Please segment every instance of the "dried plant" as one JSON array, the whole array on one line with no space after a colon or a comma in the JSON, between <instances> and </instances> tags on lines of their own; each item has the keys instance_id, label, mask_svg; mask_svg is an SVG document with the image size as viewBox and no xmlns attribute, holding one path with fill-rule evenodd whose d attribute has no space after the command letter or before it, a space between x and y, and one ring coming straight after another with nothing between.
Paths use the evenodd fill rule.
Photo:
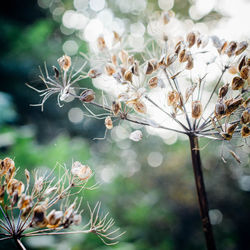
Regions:
<instances>
[{"instance_id":1,"label":"dried plant","mask_svg":"<svg viewBox=\"0 0 250 250\"><path fill-rule=\"evenodd\" d=\"M249 88L250 79L249 75L250 59L247 55L248 42L225 41L215 36L209 36L201 34L197 31L191 31L184 37L176 37L166 34L170 20L174 13L163 13L157 25L164 28L163 34L153 37L146 42L143 52L139 52L126 50L125 38L120 38L118 34L114 34L114 40L111 47L108 47L103 37L98 37L97 46L100 51L89 60L86 55L82 54L90 66L95 65L88 73L77 72L83 78L90 77L95 85L105 91L98 95L91 89L86 89L81 93L70 84L70 88L75 89L74 93L68 92L68 94L80 100L87 111L84 115L103 120L107 130L112 129L115 121L123 120L160 130L165 130L188 136L190 142L191 154L204 233L208 249L216 249L213 237L212 228L208 214L208 205L202 171L198 138L202 137L224 142L222 143L231 145L239 140L247 144L247 139L250 134L249 123L250 119ZM209 74L214 74L207 69L212 65L221 71L217 80L211 82L207 80ZM60 68L57 76L50 81L54 83L56 77L67 78L68 71L59 62ZM143 137L141 131L135 131L130 136L131 140L138 141ZM91 106L98 107L104 111L100 114L95 114ZM240 157L231 149L230 154L240 163ZM167 126L170 120L175 126ZM222 151L221 157L225 161ZM43 99L41 105L45 104ZM49 83L43 80L45 84Z\"/></svg>"},{"instance_id":2,"label":"dried plant","mask_svg":"<svg viewBox=\"0 0 250 250\"><path fill-rule=\"evenodd\" d=\"M119 228L113 228L114 224L114 220L108 217L108 213L102 216L100 210L101 204L99 201L92 210L88 203L90 216L88 222L81 226L83 210L81 208L82 199L75 196L80 195L83 190L94 190L98 185L90 186L86 185L92 175L92 171L89 166L83 165L77 161L72 164L71 170L59 164L50 172L40 175L37 169L34 174L34 179L32 179L28 170L25 170L26 184L16 178L17 171L13 160L9 158L5 158L4 160L0 160L0 208L3 219L0 219L0 241L13 239L19 249L26 249L21 241L21 238L46 235L84 234L94 233L107 245L112 245L117 243L117 239L124 233L119 233ZM54 173L56 169L62 173L58 178Z\"/></svg>"}]
</instances>

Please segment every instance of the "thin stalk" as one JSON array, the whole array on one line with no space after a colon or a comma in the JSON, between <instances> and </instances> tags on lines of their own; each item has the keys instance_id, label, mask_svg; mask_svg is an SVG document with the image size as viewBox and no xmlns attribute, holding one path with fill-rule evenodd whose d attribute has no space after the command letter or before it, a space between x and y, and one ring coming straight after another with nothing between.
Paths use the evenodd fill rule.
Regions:
<instances>
[{"instance_id":1,"label":"thin stalk","mask_svg":"<svg viewBox=\"0 0 250 250\"><path fill-rule=\"evenodd\" d=\"M15 238L13 238L15 243L17 247L17 249L24 250L26 250L25 246L24 246L19 238L13 237Z\"/></svg>"},{"instance_id":2,"label":"thin stalk","mask_svg":"<svg viewBox=\"0 0 250 250\"><path fill-rule=\"evenodd\" d=\"M208 211L208 203L207 199L205 186L203 178L203 174L202 170L200 154L199 148L198 139L196 136L192 135L189 136L193 168L196 186L196 189L198 197L200 213L201 218L202 222L203 230L206 241L207 250L216 250L216 247L213 234L212 227L211 223L210 222Z\"/></svg>"}]
</instances>

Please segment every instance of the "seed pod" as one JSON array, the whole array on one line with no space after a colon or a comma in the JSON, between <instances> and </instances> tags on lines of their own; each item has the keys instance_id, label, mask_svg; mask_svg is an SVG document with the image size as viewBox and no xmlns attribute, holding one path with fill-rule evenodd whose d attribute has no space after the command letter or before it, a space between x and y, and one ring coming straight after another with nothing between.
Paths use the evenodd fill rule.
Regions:
<instances>
[{"instance_id":1,"label":"seed pod","mask_svg":"<svg viewBox=\"0 0 250 250\"><path fill-rule=\"evenodd\" d=\"M8 195L12 196L16 191L19 197L20 196L24 190L24 184L22 182L15 179L11 179L8 183L7 188L7 190L6 190L8 194Z\"/></svg>"},{"instance_id":2,"label":"seed pod","mask_svg":"<svg viewBox=\"0 0 250 250\"><path fill-rule=\"evenodd\" d=\"M215 48L218 50L220 49L222 45L222 41L216 36L211 36L212 41Z\"/></svg>"},{"instance_id":3,"label":"seed pod","mask_svg":"<svg viewBox=\"0 0 250 250\"><path fill-rule=\"evenodd\" d=\"M134 59L134 55L133 57L132 55L128 57L127 62L129 66L130 64L130 66L134 64L135 60Z\"/></svg>"},{"instance_id":4,"label":"seed pod","mask_svg":"<svg viewBox=\"0 0 250 250\"><path fill-rule=\"evenodd\" d=\"M119 34L115 31L113 31L113 46L122 40L121 39L121 38Z\"/></svg>"},{"instance_id":5,"label":"seed pod","mask_svg":"<svg viewBox=\"0 0 250 250\"><path fill-rule=\"evenodd\" d=\"M121 103L118 101L113 101L112 103L112 107L111 108L114 115L117 116L119 113L121 109Z\"/></svg>"},{"instance_id":6,"label":"seed pod","mask_svg":"<svg viewBox=\"0 0 250 250\"><path fill-rule=\"evenodd\" d=\"M241 89L244 85L244 80L241 78L237 76L233 78L232 83L232 90L237 90Z\"/></svg>"},{"instance_id":7,"label":"seed pod","mask_svg":"<svg viewBox=\"0 0 250 250\"><path fill-rule=\"evenodd\" d=\"M116 69L114 65L110 63L108 63L105 67L106 74L109 76L112 76L116 71Z\"/></svg>"},{"instance_id":8,"label":"seed pod","mask_svg":"<svg viewBox=\"0 0 250 250\"><path fill-rule=\"evenodd\" d=\"M82 219L81 215L79 214L74 213L73 218L73 224L75 225L79 225L81 223Z\"/></svg>"},{"instance_id":9,"label":"seed pod","mask_svg":"<svg viewBox=\"0 0 250 250\"><path fill-rule=\"evenodd\" d=\"M131 71L134 75L139 76L139 65L138 61L135 61L131 68Z\"/></svg>"},{"instance_id":10,"label":"seed pod","mask_svg":"<svg viewBox=\"0 0 250 250\"><path fill-rule=\"evenodd\" d=\"M197 47L198 49L202 43L202 40L200 36L199 36L196 41Z\"/></svg>"},{"instance_id":11,"label":"seed pod","mask_svg":"<svg viewBox=\"0 0 250 250\"><path fill-rule=\"evenodd\" d=\"M180 51L182 43L181 39L178 43L177 41L177 44L175 46L175 52L177 55Z\"/></svg>"},{"instance_id":12,"label":"seed pod","mask_svg":"<svg viewBox=\"0 0 250 250\"><path fill-rule=\"evenodd\" d=\"M143 136L141 131L140 130L136 130L132 132L129 137L130 140L137 142L141 140Z\"/></svg>"},{"instance_id":13,"label":"seed pod","mask_svg":"<svg viewBox=\"0 0 250 250\"><path fill-rule=\"evenodd\" d=\"M226 111L226 115L229 115L235 111L243 102L243 98L238 98L236 99L230 99L225 101L226 107L227 105Z\"/></svg>"},{"instance_id":14,"label":"seed pod","mask_svg":"<svg viewBox=\"0 0 250 250\"><path fill-rule=\"evenodd\" d=\"M202 105L200 101L193 101L192 104L192 117L195 119L197 119L201 116L202 112Z\"/></svg>"},{"instance_id":15,"label":"seed pod","mask_svg":"<svg viewBox=\"0 0 250 250\"><path fill-rule=\"evenodd\" d=\"M27 185L29 184L30 180L30 174L28 170L26 169L25 168L25 173Z\"/></svg>"},{"instance_id":16,"label":"seed pod","mask_svg":"<svg viewBox=\"0 0 250 250\"><path fill-rule=\"evenodd\" d=\"M248 79L249 75L249 66L245 65L247 66L244 66L241 68L240 75L244 80Z\"/></svg>"},{"instance_id":17,"label":"seed pod","mask_svg":"<svg viewBox=\"0 0 250 250\"><path fill-rule=\"evenodd\" d=\"M169 91L167 97L167 104L168 106L172 106L176 105L179 100L180 100L180 96L178 92L174 90L173 91Z\"/></svg>"},{"instance_id":18,"label":"seed pod","mask_svg":"<svg viewBox=\"0 0 250 250\"><path fill-rule=\"evenodd\" d=\"M24 210L25 209L30 208L34 205L33 204L31 196L23 194L20 198L18 202L18 205L17 205L20 210Z\"/></svg>"},{"instance_id":19,"label":"seed pod","mask_svg":"<svg viewBox=\"0 0 250 250\"><path fill-rule=\"evenodd\" d=\"M63 71L68 71L71 65L71 57L67 56L68 55L64 55L57 60L60 67Z\"/></svg>"},{"instance_id":20,"label":"seed pod","mask_svg":"<svg viewBox=\"0 0 250 250\"><path fill-rule=\"evenodd\" d=\"M234 132L238 125L238 123L233 123L235 124L232 124L228 126L226 131L229 135L233 135Z\"/></svg>"},{"instance_id":21,"label":"seed pod","mask_svg":"<svg viewBox=\"0 0 250 250\"><path fill-rule=\"evenodd\" d=\"M245 110L244 110L241 116L241 124L248 124L250 121L250 108L249 108Z\"/></svg>"},{"instance_id":22,"label":"seed pod","mask_svg":"<svg viewBox=\"0 0 250 250\"><path fill-rule=\"evenodd\" d=\"M247 138L250 134L250 130L248 126L244 125L243 124L241 131L241 135L243 138Z\"/></svg>"},{"instance_id":23,"label":"seed pod","mask_svg":"<svg viewBox=\"0 0 250 250\"><path fill-rule=\"evenodd\" d=\"M15 171L15 167L13 164L8 170L5 176L5 182L7 183L14 177Z\"/></svg>"},{"instance_id":24,"label":"seed pod","mask_svg":"<svg viewBox=\"0 0 250 250\"><path fill-rule=\"evenodd\" d=\"M158 77L156 76L154 77L152 77L148 82L149 87L152 89L152 88L156 88L158 85Z\"/></svg>"},{"instance_id":25,"label":"seed pod","mask_svg":"<svg viewBox=\"0 0 250 250\"><path fill-rule=\"evenodd\" d=\"M242 68L242 67L246 65L246 56L244 56L241 60L238 66L238 71L240 72Z\"/></svg>"},{"instance_id":26,"label":"seed pod","mask_svg":"<svg viewBox=\"0 0 250 250\"><path fill-rule=\"evenodd\" d=\"M236 56L240 54L245 50L246 50L247 46L248 48L248 43L245 41L243 41L239 43L238 46L237 51L236 49L235 54Z\"/></svg>"},{"instance_id":27,"label":"seed pod","mask_svg":"<svg viewBox=\"0 0 250 250\"><path fill-rule=\"evenodd\" d=\"M87 103L92 102L95 98L95 92L91 89L87 89L83 91L80 95L80 99L82 102L86 102Z\"/></svg>"},{"instance_id":28,"label":"seed pod","mask_svg":"<svg viewBox=\"0 0 250 250\"><path fill-rule=\"evenodd\" d=\"M105 125L107 129L111 130L113 128L113 124L112 120L110 116L107 116L105 119Z\"/></svg>"},{"instance_id":29,"label":"seed pod","mask_svg":"<svg viewBox=\"0 0 250 250\"><path fill-rule=\"evenodd\" d=\"M97 46L100 51L102 51L106 48L106 44L105 40L103 36L99 36L97 40Z\"/></svg>"},{"instance_id":30,"label":"seed pod","mask_svg":"<svg viewBox=\"0 0 250 250\"><path fill-rule=\"evenodd\" d=\"M47 226L48 222L46 216L46 205L42 204L44 205L39 205L34 208L32 221L31 224L32 227L37 227L42 228Z\"/></svg>"},{"instance_id":31,"label":"seed pod","mask_svg":"<svg viewBox=\"0 0 250 250\"><path fill-rule=\"evenodd\" d=\"M221 99L220 101L215 104L215 115L218 119L219 118L223 115L224 115L226 110L226 106Z\"/></svg>"},{"instance_id":32,"label":"seed pod","mask_svg":"<svg viewBox=\"0 0 250 250\"><path fill-rule=\"evenodd\" d=\"M5 159L1 161L0 159L0 177L7 173L10 168L12 168L15 172L15 164L13 160L7 157Z\"/></svg>"},{"instance_id":33,"label":"seed pod","mask_svg":"<svg viewBox=\"0 0 250 250\"><path fill-rule=\"evenodd\" d=\"M113 65L117 66L117 58L115 54L114 53L111 57L111 61Z\"/></svg>"},{"instance_id":34,"label":"seed pod","mask_svg":"<svg viewBox=\"0 0 250 250\"><path fill-rule=\"evenodd\" d=\"M228 70L229 73L234 74L238 73L237 67L235 66L231 66Z\"/></svg>"},{"instance_id":35,"label":"seed pod","mask_svg":"<svg viewBox=\"0 0 250 250\"><path fill-rule=\"evenodd\" d=\"M81 165L83 166L79 169L79 171L77 175L79 179L83 181L84 180L86 180L90 178L92 174L92 171L89 166L85 165Z\"/></svg>"},{"instance_id":36,"label":"seed pod","mask_svg":"<svg viewBox=\"0 0 250 250\"><path fill-rule=\"evenodd\" d=\"M225 42L222 42L222 44L220 48L219 47L218 51L220 54L224 54L225 51L228 44L227 41L223 41Z\"/></svg>"},{"instance_id":37,"label":"seed pod","mask_svg":"<svg viewBox=\"0 0 250 250\"><path fill-rule=\"evenodd\" d=\"M146 105L144 104L145 103L139 100L137 100L133 105L134 110L140 113L145 114L147 111Z\"/></svg>"},{"instance_id":38,"label":"seed pod","mask_svg":"<svg viewBox=\"0 0 250 250\"><path fill-rule=\"evenodd\" d=\"M59 74L60 74L58 69L54 66L52 66L53 69L55 74L54 76L57 80L59 78Z\"/></svg>"},{"instance_id":39,"label":"seed pod","mask_svg":"<svg viewBox=\"0 0 250 250\"><path fill-rule=\"evenodd\" d=\"M169 13L165 12L167 13L164 13L162 14L163 22L165 25L169 23L170 19L170 17Z\"/></svg>"},{"instance_id":40,"label":"seed pod","mask_svg":"<svg viewBox=\"0 0 250 250\"><path fill-rule=\"evenodd\" d=\"M36 192L38 193L42 190L44 182L44 178L43 177L39 177L39 178L35 180L35 182L34 187Z\"/></svg>"},{"instance_id":41,"label":"seed pod","mask_svg":"<svg viewBox=\"0 0 250 250\"><path fill-rule=\"evenodd\" d=\"M88 77L89 77L93 79L98 77L102 74L100 70L96 69L90 69L88 73Z\"/></svg>"},{"instance_id":42,"label":"seed pod","mask_svg":"<svg viewBox=\"0 0 250 250\"><path fill-rule=\"evenodd\" d=\"M123 66L127 66L128 57L128 53L124 50L121 50L119 53L119 57L123 65Z\"/></svg>"},{"instance_id":43,"label":"seed pod","mask_svg":"<svg viewBox=\"0 0 250 250\"><path fill-rule=\"evenodd\" d=\"M159 65L156 59L150 59L152 60L148 61L145 67L145 74L150 74L154 72L154 71L158 69Z\"/></svg>"},{"instance_id":44,"label":"seed pod","mask_svg":"<svg viewBox=\"0 0 250 250\"><path fill-rule=\"evenodd\" d=\"M133 75L131 71L129 70L127 70L124 74L124 79L127 81L132 82L132 79Z\"/></svg>"},{"instance_id":45,"label":"seed pod","mask_svg":"<svg viewBox=\"0 0 250 250\"><path fill-rule=\"evenodd\" d=\"M250 97L248 97L248 99L244 101L243 106L245 108L250 108L250 104L249 106L250 102Z\"/></svg>"},{"instance_id":46,"label":"seed pod","mask_svg":"<svg viewBox=\"0 0 250 250\"><path fill-rule=\"evenodd\" d=\"M197 86L196 82L195 84L190 87L186 89L185 96L185 101L186 103L191 95L192 95L195 90Z\"/></svg>"},{"instance_id":47,"label":"seed pod","mask_svg":"<svg viewBox=\"0 0 250 250\"><path fill-rule=\"evenodd\" d=\"M61 221L63 217L63 212L61 211L57 211L54 209L48 214L47 219L48 223L47 227L50 228L55 228L59 226Z\"/></svg>"},{"instance_id":48,"label":"seed pod","mask_svg":"<svg viewBox=\"0 0 250 250\"><path fill-rule=\"evenodd\" d=\"M0 188L0 204L4 202L5 186L3 185L1 185Z\"/></svg>"},{"instance_id":49,"label":"seed pod","mask_svg":"<svg viewBox=\"0 0 250 250\"><path fill-rule=\"evenodd\" d=\"M171 54L173 55L169 54L166 59L166 67L170 66L173 62L174 63L177 58L177 54Z\"/></svg>"},{"instance_id":50,"label":"seed pod","mask_svg":"<svg viewBox=\"0 0 250 250\"><path fill-rule=\"evenodd\" d=\"M188 33L186 38L189 49L190 48L195 44L196 40L196 36L194 32L189 32L191 33Z\"/></svg>"},{"instance_id":51,"label":"seed pod","mask_svg":"<svg viewBox=\"0 0 250 250\"><path fill-rule=\"evenodd\" d=\"M228 46L225 52L228 56L229 57L231 57L234 53L237 47L237 43L235 41L231 41Z\"/></svg>"},{"instance_id":52,"label":"seed pod","mask_svg":"<svg viewBox=\"0 0 250 250\"><path fill-rule=\"evenodd\" d=\"M179 56L179 62L182 63L187 61L188 57L186 55L186 50L184 49L180 51Z\"/></svg>"},{"instance_id":53,"label":"seed pod","mask_svg":"<svg viewBox=\"0 0 250 250\"><path fill-rule=\"evenodd\" d=\"M219 95L218 93L219 98L224 98L226 95L228 91L229 83L226 84L219 89Z\"/></svg>"},{"instance_id":54,"label":"seed pod","mask_svg":"<svg viewBox=\"0 0 250 250\"><path fill-rule=\"evenodd\" d=\"M189 55L187 61L186 67L184 67L188 70L191 70L193 67L193 59L191 55Z\"/></svg>"}]
</instances>

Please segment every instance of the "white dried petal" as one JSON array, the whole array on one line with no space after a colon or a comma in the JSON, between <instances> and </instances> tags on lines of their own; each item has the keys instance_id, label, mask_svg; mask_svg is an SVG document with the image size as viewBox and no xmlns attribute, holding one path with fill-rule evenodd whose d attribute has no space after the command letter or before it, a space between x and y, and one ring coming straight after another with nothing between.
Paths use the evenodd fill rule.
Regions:
<instances>
[{"instance_id":1,"label":"white dried petal","mask_svg":"<svg viewBox=\"0 0 250 250\"><path fill-rule=\"evenodd\" d=\"M129 139L130 139L137 142L141 140L143 136L142 132L140 130L136 130L134 131L130 134Z\"/></svg>"}]
</instances>

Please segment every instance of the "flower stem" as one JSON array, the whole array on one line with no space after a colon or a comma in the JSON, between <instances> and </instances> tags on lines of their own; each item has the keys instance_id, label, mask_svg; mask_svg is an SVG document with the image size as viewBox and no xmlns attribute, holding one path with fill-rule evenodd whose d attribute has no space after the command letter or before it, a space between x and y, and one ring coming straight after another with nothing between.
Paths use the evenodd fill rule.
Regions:
<instances>
[{"instance_id":1,"label":"flower stem","mask_svg":"<svg viewBox=\"0 0 250 250\"><path fill-rule=\"evenodd\" d=\"M25 246L24 246L19 238L13 237L15 238L13 238L15 243L17 247L17 249L24 250L26 250Z\"/></svg>"},{"instance_id":2,"label":"flower stem","mask_svg":"<svg viewBox=\"0 0 250 250\"><path fill-rule=\"evenodd\" d=\"M215 243L212 229L212 225L211 225L208 213L208 204L203 176L201 162L198 140L197 136L191 135L189 137L193 168L197 192L199 204L200 214L202 222L203 230L205 236L206 242L207 250L216 250L216 247Z\"/></svg>"}]
</instances>

